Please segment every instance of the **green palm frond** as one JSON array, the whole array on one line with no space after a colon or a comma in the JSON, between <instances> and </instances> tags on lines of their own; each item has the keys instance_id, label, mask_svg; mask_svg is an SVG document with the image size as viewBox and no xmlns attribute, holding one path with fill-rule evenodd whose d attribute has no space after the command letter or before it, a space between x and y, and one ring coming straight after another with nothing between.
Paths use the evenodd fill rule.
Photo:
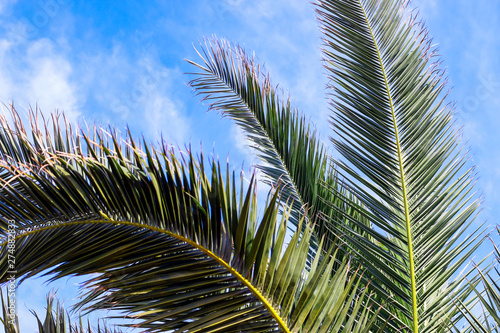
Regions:
<instances>
[{"instance_id":1,"label":"green palm frond","mask_svg":"<svg viewBox=\"0 0 500 333\"><path fill-rule=\"evenodd\" d=\"M273 86L268 75L264 73L254 59L247 56L244 50L225 41L215 39L207 43L200 54L202 65L189 60L199 71L193 74L197 77L190 82L191 87L206 100L210 102L210 109L220 111L222 115L231 118L243 131L262 162L255 167L262 170L266 182L272 186L280 183L283 202L292 203L291 220L296 227L302 216L313 220L318 212L329 215L333 212L329 206L324 204L324 200L339 205L345 205L321 185L323 181L334 187L338 187L335 171L328 162L326 149L318 137L313 126L292 106L289 98L281 98ZM318 221L313 239L314 243L323 236L327 236L327 242L333 241L328 224L324 220Z\"/></svg>"},{"instance_id":2,"label":"green palm frond","mask_svg":"<svg viewBox=\"0 0 500 333\"><path fill-rule=\"evenodd\" d=\"M0 317L0 321L4 329L5 333L19 333L19 319L16 312L16 307L15 303L16 301L14 293L9 293L8 286L5 299L3 293L3 288L0 288L0 294L2 305L2 313ZM12 305L10 304L12 299Z\"/></svg>"},{"instance_id":3,"label":"green palm frond","mask_svg":"<svg viewBox=\"0 0 500 333\"><path fill-rule=\"evenodd\" d=\"M481 269L477 267L480 279L476 283L469 282L469 287L475 292L477 304L473 307L466 304L458 303L457 306L466 319L469 324L469 332L492 333L496 333L500 332L500 285L499 281L500 273L498 266L500 262L500 250L492 240L497 265L491 269L487 268ZM497 225L497 232L500 236L500 227ZM479 290L479 285L483 286L483 290ZM478 315L478 308L481 310Z\"/></svg>"},{"instance_id":4,"label":"green palm frond","mask_svg":"<svg viewBox=\"0 0 500 333\"><path fill-rule=\"evenodd\" d=\"M474 175L472 169L467 169L466 157L459 148L460 133L453 124L453 111L445 102L442 92L445 87L442 71L437 63L431 63L435 53L425 30L417 23L415 15L406 11L407 2L399 0L318 0L317 10L325 42L324 56L327 70L332 83L332 124L335 134L331 141L343 158L338 164L341 175L347 179L344 186L354 193L360 202L358 213L371 221L372 227L364 230L372 236L371 240L350 228L349 224L332 222L336 233L343 236L370 273L379 297L391 299L401 321L413 332L429 332L442 331L446 325L451 323L457 311L448 297L455 287L462 286L452 294L463 301L470 293L460 278L448 283L479 244L479 228L468 235L463 234L474 221L479 203L473 192ZM351 222L361 228L366 224L353 218ZM347 197L346 202L356 207Z\"/></svg>"},{"instance_id":5,"label":"green palm frond","mask_svg":"<svg viewBox=\"0 0 500 333\"><path fill-rule=\"evenodd\" d=\"M70 313L57 301L55 308L54 309L55 293L48 293L46 301L46 313L43 322L35 311L31 311L38 324L38 332L41 333L120 333L121 331L116 328L111 329L107 325L98 323L97 327L92 327L89 322L84 325L82 316L78 316L78 323L73 323L72 325ZM0 296L2 299L2 316L0 320L5 329L5 333L20 333L19 321L17 317L14 321L8 315L10 300L9 294L7 292L5 300L3 296L3 292L0 287ZM23 320L27 320L29 318L23 318Z\"/></svg>"},{"instance_id":6,"label":"green palm frond","mask_svg":"<svg viewBox=\"0 0 500 333\"><path fill-rule=\"evenodd\" d=\"M475 294L474 302L469 302L464 304L464 302L456 302L456 306L469 326L459 331L464 332L493 333L500 333L500 287L498 280L494 280L491 273L486 275L478 268L480 279L474 283L469 282L469 289L473 291ZM500 272L496 269L495 273L497 277ZM483 290L478 289L482 283Z\"/></svg>"},{"instance_id":7,"label":"green palm frond","mask_svg":"<svg viewBox=\"0 0 500 333\"><path fill-rule=\"evenodd\" d=\"M240 194L236 193L236 175L224 171L215 161L207 168L203 158L196 162L190 152L181 161L167 148L154 149L144 144L142 151L130 137L122 141L115 130L95 130L76 136L69 127L61 128L57 119L53 119L53 130L40 129L34 120L31 127L32 141L27 139L28 133L15 115L14 128L10 127L5 118L1 118L0 146L2 166L0 178L3 184L0 193L2 232L0 268L0 282L6 282L8 268L7 224L13 220L17 226L16 247L16 272L21 281L43 271L57 279L64 276L98 273L98 277L87 280L84 297L79 306L89 310L112 309L125 311L132 318L138 319L140 328L150 331L211 332L365 332L374 322L378 309L371 309L366 287L360 292L359 281L347 261L332 273L336 257L334 245L322 251L322 241L308 273L304 272L313 227L306 221L285 245L289 209L279 218L277 201L279 192L270 197L262 218L258 219L253 179L245 190L242 177Z\"/></svg>"}]
</instances>

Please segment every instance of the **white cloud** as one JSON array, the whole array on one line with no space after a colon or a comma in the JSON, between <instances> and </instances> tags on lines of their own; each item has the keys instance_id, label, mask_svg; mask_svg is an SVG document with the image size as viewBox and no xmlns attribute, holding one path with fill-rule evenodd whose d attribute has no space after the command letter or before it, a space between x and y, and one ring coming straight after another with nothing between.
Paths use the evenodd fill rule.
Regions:
<instances>
[{"instance_id":1,"label":"white cloud","mask_svg":"<svg viewBox=\"0 0 500 333\"><path fill-rule=\"evenodd\" d=\"M173 140L180 143L188 137L189 120L183 113L183 103L174 99L170 96L172 81L180 76L180 72L165 67L148 56L138 59L129 58L119 43L109 52L103 51L99 54L76 59L70 56L71 52L66 50L58 44L48 39L40 39L31 41L0 39L0 101L7 103L12 100L20 110L38 106L45 115L56 110L65 112L69 122L76 123L88 110L82 109L88 98L94 98L99 104L100 111L104 113L98 117L116 126L116 120L128 122L135 132L141 131L150 139L158 139L161 131L167 140Z\"/></svg>"},{"instance_id":2,"label":"white cloud","mask_svg":"<svg viewBox=\"0 0 500 333\"><path fill-rule=\"evenodd\" d=\"M245 160L251 160L256 157L253 153L252 149L248 146L249 142L246 137L245 134L241 128L233 124L231 127L231 137L233 138L234 146L241 152L244 157L245 155Z\"/></svg>"},{"instance_id":3,"label":"white cloud","mask_svg":"<svg viewBox=\"0 0 500 333\"><path fill-rule=\"evenodd\" d=\"M79 101L77 94L78 86L71 78L73 67L65 53L59 51L53 41L46 39L40 39L30 42L22 40L13 41L5 39L0 39L0 100L4 103L14 101L15 105L26 108L37 105L46 113L56 109L65 112L69 121L75 121L80 114Z\"/></svg>"},{"instance_id":4,"label":"white cloud","mask_svg":"<svg viewBox=\"0 0 500 333\"><path fill-rule=\"evenodd\" d=\"M188 120L184 117L182 117L178 106L177 104L164 94L158 91L155 91L150 93L150 94L142 105L142 106L146 111L144 115L144 128L148 130L149 133L157 137L161 134L163 134L166 140L171 139L179 143L181 143L185 141L188 135Z\"/></svg>"},{"instance_id":5,"label":"white cloud","mask_svg":"<svg viewBox=\"0 0 500 333\"><path fill-rule=\"evenodd\" d=\"M6 33L0 36L0 102L7 104L12 100L23 115L23 108L37 105L45 115L55 110L64 111L69 121L75 123L84 116L91 122L94 116L101 118L108 116L106 120L113 124L117 123L115 118L129 122L136 135L142 131L148 139L158 139L160 131L164 133L167 140L183 141L189 131L189 120L183 113L183 104L174 98L170 86L172 82L180 73L174 69L168 69L147 53L141 58L131 57L118 42L111 51L97 49L97 53L87 54L77 53L63 36L58 39L38 38L34 35L26 35L26 25L15 19L5 21L2 17L1 22ZM20 286L18 298L19 304L18 313L22 330L33 332L37 330L36 319L28 310L35 309L40 315L44 316L45 293L54 287L68 290L58 294L70 304L75 303L70 299L76 295L75 286L68 286L63 281L45 286L40 279L29 279ZM130 112L122 115L111 111L113 98L120 100L124 97ZM89 99L96 101L92 106L100 108L96 116L94 109L87 109ZM68 299L67 293L73 294Z\"/></svg>"},{"instance_id":6,"label":"white cloud","mask_svg":"<svg viewBox=\"0 0 500 333\"><path fill-rule=\"evenodd\" d=\"M98 102L101 113L99 115L100 119L115 125L119 122L127 122L134 133L142 132L149 140L158 140L161 133L166 141L172 140L180 144L189 136L190 122L189 117L185 114L183 102L174 98L175 89L183 86L179 84L181 74L178 70L166 67L149 55L137 59L129 57L119 43L115 45L111 52L103 51L84 60L87 65L86 69L81 73L83 89ZM177 85L173 85L174 81Z\"/></svg>"},{"instance_id":7,"label":"white cloud","mask_svg":"<svg viewBox=\"0 0 500 333\"><path fill-rule=\"evenodd\" d=\"M173 69L167 68L156 62L149 57L139 59L137 66L139 70L135 78L133 86L127 94L128 100L125 100L130 108L135 110L135 119L138 120L142 130L147 133L153 138L159 138L161 134L165 140L172 140L177 143L182 144L189 136L189 119L183 111L183 103L173 97L171 93L173 84L183 82L179 80L175 80L181 75L177 70Z\"/></svg>"},{"instance_id":8,"label":"white cloud","mask_svg":"<svg viewBox=\"0 0 500 333\"><path fill-rule=\"evenodd\" d=\"M70 121L75 121L80 114L78 103L79 99L77 95L78 84L70 79L72 72L72 66L66 56L58 54L52 50L53 43L47 40L43 40L35 42L31 45L27 52L28 60L27 62L31 70L26 74L26 88L27 96L30 100L34 99L45 112L51 111L55 108L64 111ZM17 94L22 94L18 87ZM46 53L49 49L49 54Z\"/></svg>"}]
</instances>

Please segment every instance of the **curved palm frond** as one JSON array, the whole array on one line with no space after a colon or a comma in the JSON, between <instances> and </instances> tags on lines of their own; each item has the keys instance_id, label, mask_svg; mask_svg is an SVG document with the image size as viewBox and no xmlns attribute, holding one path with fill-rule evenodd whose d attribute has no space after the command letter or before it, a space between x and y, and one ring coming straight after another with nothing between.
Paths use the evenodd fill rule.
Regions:
<instances>
[{"instance_id":1,"label":"curved palm frond","mask_svg":"<svg viewBox=\"0 0 500 333\"><path fill-rule=\"evenodd\" d=\"M82 132L81 140L67 126L65 131L53 118L53 140L48 129L42 130L32 121L32 141L27 140L28 134L15 116L14 129L1 117L1 168L0 213L2 224L2 238L0 266L0 282L5 282L9 268L6 255L8 251L7 224L13 221L18 228L16 238L16 272L21 281L38 273L55 274L54 279L69 275L95 273L100 275L87 281L84 298L79 305L88 309L113 309L126 311L132 317L140 320L139 326L149 331L204 332L339 332L367 330L373 322L366 290L359 292L359 279L349 273L349 266L346 262L333 274L332 269L335 259L334 247L318 252L308 273L304 272L312 231L311 223L304 222L303 233L296 231L285 248L286 225L289 211L278 218L278 191L269 200L262 218L258 220L252 180L248 188L236 195L235 174L223 173L218 163L213 162L208 177L202 157L197 163L189 152L181 162L165 147L155 151L144 144L142 152L130 137L121 143L116 131L93 130L92 135Z\"/></svg>"},{"instance_id":2,"label":"curved palm frond","mask_svg":"<svg viewBox=\"0 0 500 333\"><path fill-rule=\"evenodd\" d=\"M209 109L218 111L234 120L237 125L242 128L251 145L263 163L255 166L263 172L266 182L272 186L280 185L283 202L292 203L291 220L296 227L302 216L313 220L320 211L324 214L331 215L332 211L322 198L331 203L346 206L321 185L323 181L334 187L338 187L335 171L328 162L326 149L319 139L313 127L292 106L289 98L280 98L271 83L269 76L262 73L260 67L253 58L248 57L243 49L237 46L233 46L224 40L214 40L205 44L200 55L203 65L187 60L200 70L189 84L199 94L211 103ZM313 241L316 247L319 239L326 235L328 244L334 239L325 220L317 220Z\"/></svg>"},{"instance_id":3,"label":"curved palm frond","mask_svg":"<svg viewBox=\"0 0 500 333\"><path fill-rule=\"evenodd\" d=\"M446 325L451 323L457 311L448 297L455 287L454 296L464 300L470 293L460 278L451 283L449 281L480 243L479 228L466 237L464 233L474 221L479 203L472 192L474 180L473 169L466 170L466 158L459 148L459 132L454 126L452 108L445 104L443 72L437 63L429 63L435 57L426 31L416 23L416 17L406 11L407 0L318 0L317 9L325 43L324 57L329 77L333 83L331 123L336 136L330 139L345 161L338 162L340 174L347 179L345 185L360 201L359 214L370 220L372 227L364 230L371 236L372 240L349 228L349 224L332 222L338 235L343 235L368 270L380 297L391 298L401 320L413 332L433 332L443 330ZM358 222L353 218L352 223L364 228L365 222ZM357 206L346 198L352 207Z\"/></svg>"}]
</instances>

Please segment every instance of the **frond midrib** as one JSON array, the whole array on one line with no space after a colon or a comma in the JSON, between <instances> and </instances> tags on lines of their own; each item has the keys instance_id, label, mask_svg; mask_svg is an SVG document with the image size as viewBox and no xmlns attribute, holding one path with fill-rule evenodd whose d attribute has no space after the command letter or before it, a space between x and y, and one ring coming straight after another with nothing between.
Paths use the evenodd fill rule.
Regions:
<instances>
[{"instance_id":1,"label":"frond midrib","mask_svg":"<svg viewBox=\"0 0 500 333\"><path fill-rule=\"evenodd\" d=\"M17 240L27 236L51 229L55 229L67 226L90 224L101 224L124 225L145 229L163 234L180 240L201 251L225 268L231 274L250 290L255 297L260 301L269 312L271 316L275 319L281 329L286 333L292 333L279 314L274 308L269 300L248 280L232 267L224 260L208 249L185 237L176 233L156 227L148 225L126 221L104 220L90 220L88 221L78 221L61 223L47 226L28 231L18 235L14 238ZM7 245L8 241L8 239L1 243L2 248Z\"/></svg>"},{"instance_id":2,"label":"frond midrib","mask_svg":"<svg viewBox=\"0 0 500 333\"><path fill-rule=\"evenodd\" d=\"M306 203L299 191L298 187L293 178L290 171L287 166L268 132L262 124L260 120L255 115L251 108L245 100L240 95L230 84L210 70L209 71L213 76L217 80L229 88L235 95L244 105L247 110L251 113L253 117L260 127L265 134L269 142L276 154L279 160L281 165L285 171L287 175L289 180L293 186L294 191L300 201L301 208L302 206L303 208ZM305 217L308 222L310 217L307 215L307 211L304 211Z\"/></svg>"},{"instance_id":3,"label":"frond midrib","mask_svg":"<svg viewBox=\"0 0 500 333\"><path fill-rule=\"evenodd\" d=\"M379 62L381 69L386 91L390 106L395 136L395 140L397 151L397 156L400 172L402 191L403 196L405 217L408 244L408 252L410 267L410 271L412 294L413 333L418 333L418 311L416 287L415 272L413 256L413 252L411 226L407 193L405 174L403 164L402 152L399 137L398 127L394 105L388 79L386 73L384 64L378 44L366 12L361 0L357 0L363 13L366 22L375 48L376 49Z\"/></svg>"}]
</instances>

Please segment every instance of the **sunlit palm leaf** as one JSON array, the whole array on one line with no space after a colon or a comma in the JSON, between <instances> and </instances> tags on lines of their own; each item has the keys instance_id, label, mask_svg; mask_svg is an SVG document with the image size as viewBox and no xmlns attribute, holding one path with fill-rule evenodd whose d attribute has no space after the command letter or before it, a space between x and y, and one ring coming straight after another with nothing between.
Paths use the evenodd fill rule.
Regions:
<instances>
[{"instance_id":1,"label":"sunlit palm leaf","mask_svg":"<svg viewBox=\"0 0 500 333\"><path fill-rule=\"evenodd\" d=\"M225 41L216 39L207 43L200 54L203 64L188 61L199 69L190 85L210 103L210 109L220 111L223 115L231 118L241 127L262 162L257 166L263 173L268 184L272 186L281 183L282 202L292 203L291 220L296 227L302 215L313 219L320 210L324 214L331 215L332 211L321 198L338 205L345 205L322 186L320 182L326 182L331 186L337 187L335 173L329 164L325 148L318 138L314 128L292 106L289 98L280 99L279 93L275 91L268 76L261 72L261 68L253 59L248 57L242 48L232 45ZM317 222L313 239L315 243L324 235L328 243L334 240L328 229L328 224L325 220Z\"/></svg>"},{"instance_id":2,"label":"sunlit palm leaf","mask_svg":"<svg viewBox=\"0 0 500 333\"><path fill-rule=\"evenodd\" d=\"M213 161L208 177L202 157L198 164L188 152L186 161L179 161L167 147L156 150L144 145L142 152L130 137L122 143L113 129L109 135L101 129L82 136L83 146L72 132L54 123L54 139L48 138L49 132L33 126L33 141L29 141L20 121L15 121L14 130L2 119L1 143L3 167L0 174L3 185L0 194L3 241L0 251L0 281L5 282L9 268L7 260L8 247L6 238L7 222L13 220L19 229L16 239L16 269L18 277L24 279L43 271L56 274L54 279L68 275L96 273L100 274L87 282L87 292L80 305L90 309L114 309L127 311L132 318L138 318L140 327L153 331L172 330L180 332L318 332L365 331L371 325L369 303L350 271L346 262L333 274L332 269L335 259L334 247L318 252L308 274L304 273L312 229L310 223L304 223L303 233L296 232L285 247L287 212L278 218L277 192L270 200L261 219L257 220L253 182L237 196L235 176L225 172Z\"/></svg>"},{"instance_id":3,"label":"sunlit palm leaf","mask_svg":"<svg viewBox=\"0 0 500 333\"><path fill-rule=\"evenodd\" d=\"M391 297L402 321L414 332L432 332L441 330L457 311L447 298L449 293L460 284L460 279L450 284L448 282L479 244L476 231L467 237L463 235L477 214L478 202L471 191L474 180L472 170L465 170L466 160L458 147L460 134L452 122L453 111L444 104L442 70L432 61L434 53L426 32L406 10L407 2L398 0L319 0L316 7L325 37L325 61L332 84L332 124L335 134L331 141L343 157L339 170L348 180L345 185L353 191L364 207L359 207L359 213L370 220L373 227L366 230L375 242L350 229L348 223L335 224L337 234L344 236L372 275L380 297ZM471 290L466 288L456 291L455 297L465 298Z\"/></svg>"}]
</instances>

